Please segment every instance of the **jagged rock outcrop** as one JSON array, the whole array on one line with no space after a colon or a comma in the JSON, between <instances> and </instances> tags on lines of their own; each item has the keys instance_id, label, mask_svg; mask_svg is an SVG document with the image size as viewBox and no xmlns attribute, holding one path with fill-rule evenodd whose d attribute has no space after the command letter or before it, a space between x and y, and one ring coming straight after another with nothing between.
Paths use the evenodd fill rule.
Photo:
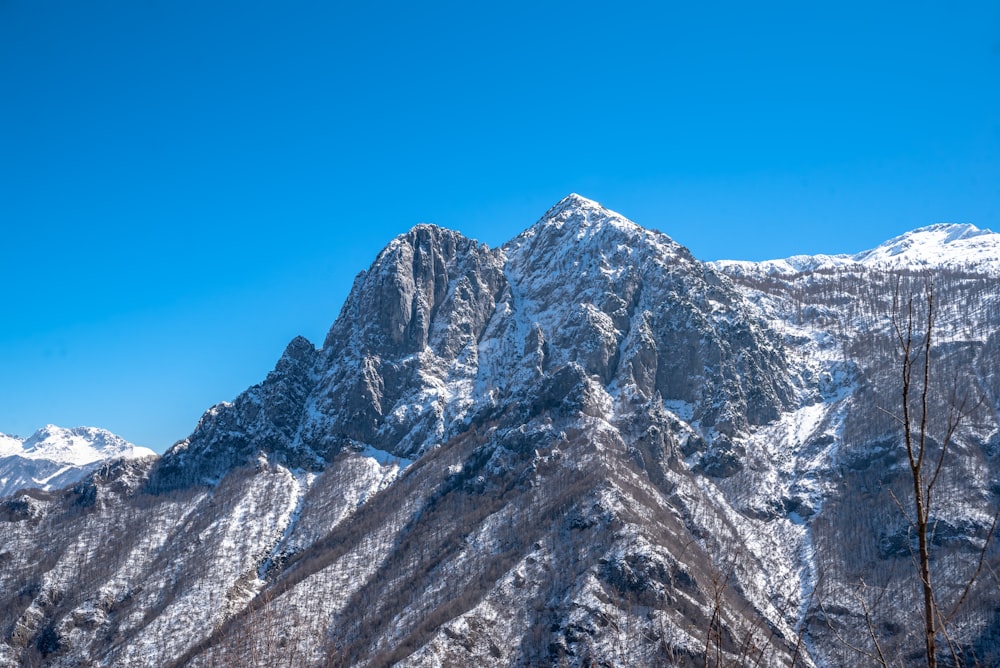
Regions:
<instances>
[{"instance_id":1,"label":"jagged rock outcrop","mask_svg":"<svg viewBox=\"0 0 1000 668\"><path fill-rule=\"evenodd\" d=\"M497 300L508 285L503 270L503 253L448 230L421 224L392 242L364 275L359 276L341 314L325 339L317 391L310 401L310 417L303 427L303 440L320 453L330 453L346 446L372 445L402 457L413 456L444 441L459 428L473 400L479 352L478 343L488 322L495 314Z\"/></svg>"},{"instance_id":2,"label":"jagged rock outcrop","mask_svg":"<svg viewBox=\"0 0 1000 668\"><path fill-rule=\"evenodd\" d=\"M304 417L305 403L316 382L312 370L318 354L312 344L302 336L289 343L274 369L263 382L250 388L230 403L218 404L204 413L192 435L174 445L158 463L151 481L152 488L160 491L181 486L217 480L235 466L253 461L261 453L277 455L278 460L291 466L316 466L315 453L304 451L297 439L300 424Z\"/></svg>"},{"instance_id":3,"label":"jagged rock outcrop","mask_svg":"<svg viewBox=\"0 0 1000 668\"><path fill-rule=\"evenodd\" d=\"M541 221L506 246L513 293L511 309L519 326L529 322L551 351L544 361L543 370L574 361L613 392L627 396L630 401L645 403L658 394L663 401L677 406L705 429L730 434L771 420L793 400L780 341L751 310L731 285L667 236L643 228L576 195L559 202Z\"/></svg>"},{"instance_id":4,"label":"jagged rock outcrop","mask_svg":"<svg viewBox=\"0 0 1000 668\"><path fill-rule=\"evenodd\" d=\"M658 396L706 432L732 435L773 418L793 400L780 342L728 283L663 234L648 231L584 198L572 194L550 210L537 224L499 250L431 225L419 225L393 241L359 278L319 352L303 339L294 340L268 378L230 403L211 408L192 435L168 452L154 477L158 484L214 479L235 463L250 461L262 451L291 466L316 468L344 449L378 448L399 457L414 457L465 429L469 417L515 399L571 362L619 400L642 407Z\"/></svg>"}]
</instances>

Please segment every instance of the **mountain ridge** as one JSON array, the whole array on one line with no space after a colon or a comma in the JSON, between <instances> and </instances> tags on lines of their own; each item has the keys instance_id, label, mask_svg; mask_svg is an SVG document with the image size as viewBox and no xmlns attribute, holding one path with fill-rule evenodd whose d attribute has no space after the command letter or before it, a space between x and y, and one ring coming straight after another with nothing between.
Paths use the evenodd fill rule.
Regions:
<instances>
[{"instance_id":1,"label":"mountain ridge","mask_svg":"<svg viewBox=\"0 0 1000 668\"><path fill-rule=\"evenodd\" d=\"M759 261L723 260L709 263L728 273L786 275L811 271L821 271L855 266L865 268L924 270L937 268L970 269L1000 274L1000 234L965 223L938 223L913 229L886 241L874 248L851 254L828 255L824 254L792 256L784 259Z\"/></svg>"}]
</instances>

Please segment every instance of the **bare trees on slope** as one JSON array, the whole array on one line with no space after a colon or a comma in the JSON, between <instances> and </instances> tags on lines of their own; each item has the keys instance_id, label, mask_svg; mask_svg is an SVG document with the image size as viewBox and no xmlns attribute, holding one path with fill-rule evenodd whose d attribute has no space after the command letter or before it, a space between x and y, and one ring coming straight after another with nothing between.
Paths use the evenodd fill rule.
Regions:
<instances>
[{"instance_id":1,"label":"bare trees on slope","mask_svg":"<svg viewBox=\"0 0 1000 668\"><path fill-rule=\"evenodd\" d=\"M927 278L920 294L910 287L904 296L898 279L893 296L892 325L899 356L898 370L900 386L901 414L891 414L900 424L912 489L909 497L901 499L890 489L890 495L906 519L910 534L915 534L916 550L911 550L923 606L922 633L928 668L937 668L939 651L946 651L953 666L966 665L961 648L949 632L949 627L968 597L983 570L988 550L997 525L998 513L994 514L973 570L946 599L940 578L942 574L932 555L936 519L938 486L954 455L952 446L959 427L979 403L960 389L957 376L947 396L943 415L932 415L932 345L935 332L935 297L933 281ZM870 621L868 627L880 664L889 666Z\"/></svg>"}]
</instances>

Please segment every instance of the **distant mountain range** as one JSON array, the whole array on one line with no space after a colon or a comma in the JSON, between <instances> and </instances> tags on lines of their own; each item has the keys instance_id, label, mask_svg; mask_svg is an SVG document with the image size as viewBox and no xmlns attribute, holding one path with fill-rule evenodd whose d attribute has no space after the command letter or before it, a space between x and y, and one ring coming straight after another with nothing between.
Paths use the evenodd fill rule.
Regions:
<instances>
[{"instance_id":1,"label":"distant mountain range","mask_svg":"<svg viewBox=\"0 0 1000 668\"><path fill-rule=\"evenodd\" d=\"M47 424L25 440L0 433L0 497L11 495L14 491L27 487L34 487L46 490L61 488L80 480L106 462L121 458L156 457L155 453L147 448L136 446L105 430L89 427L66 429Z\"/></svg>"},{"instance_id":2,"label":"distant mountain range","mask_svg":"<svg viewBox=\"0 0 1000 668\"><path fill-rule=\"evenodd\" d=\"M949 622L940 646L949 665L1000 665L1000 552L992 530L1000 498L1000 236L965 224L924 227L858 255L801 257L762 263L697 261L686 248L582 197L571 194L510 242L495 249L434 225L418 225L390 242L354 285L321 347L296 337L263 382L206 411L192 433L159 458L113 458L65 490L22 490L0 502L0 665L217 666L660 666L869 666L888 656L890 665L925 665L920 581L913 567L912 491L901 425L900 325L912 303L918 325L933 290L932 370L927 396L930 452L950 444L934 488L932 549L936 594Z\"/></svg>"}]
</instances>

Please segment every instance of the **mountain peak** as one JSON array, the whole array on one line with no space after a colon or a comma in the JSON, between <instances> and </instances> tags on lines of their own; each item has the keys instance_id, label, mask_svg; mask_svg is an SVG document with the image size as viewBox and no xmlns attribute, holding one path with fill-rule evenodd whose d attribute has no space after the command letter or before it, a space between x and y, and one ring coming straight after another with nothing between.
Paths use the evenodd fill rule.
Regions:
<instances>
[{"instance_id":1,"label":"mountain peak","mask_svg":"<svg viewBox=\"0 0 1000 668\"><path fill-rule=\"evenodd\" d=\"M413 238L422 234L430 234L439 233L445 229L433 223L423 222L414 225L406 232L398 236L405 238Z\"/></svg>"},{"instance_id":2,"label":"mountain peak","mask_svg":"<svg viewBox=\"0 0 1000 668\"><path fill-rule=\"evenodd\" d=\"M542 217L539 222L560 221L574 215L584 215L596 213L604 217L612 217L626 220L623 216L606 208L596 201L587 198L575 193L570 193L549 209Z\"/></svg>"},{"instance_id":3,"label":"mountain peak","mask_svg":"<svg viewBox=\"0 0 1000 668\"><path fill-rule=\"evenodd\" d=\"M23 442L21 456L30 459L46 459L70 465L81 466L107 459L123 457L128 459L156 454L147 448L136 446L122 438L106 430L92 427L79 427L68 429L51 424L46 424Z\"/></svg>"},{"instance_id":4,"label":"mountain peak","mask_svg":"<svg viewBox=\"0 0 1000 668\"><path fill-rule=\"evenodd\" d=\"M554 205L543 217L548 217L548 215L561 210L569 208L579 209L586 208L603 209L604 207L598 202L582 196L576 193L570 193Z\"/></svg>"},{"instance_id":5,"label":"mountain peak","mask_svg":"<svg viewBox=\"0 0 1000 668\"><path fill-rule=\"evenodd\" d=\"M395 237L378 255L368 271L377 273L383 269L390 268L404 256L408 257L414 252L432 253L435 248L449 252L453 252L456 246L466 242L479 243L465 237L461 232L442 227L432 223L417 223L407 231Z\"/></svg>"},{"instance_id":6,"label":"mountain peak","mask_svg":"<svg viewBox=\"0 0 1000 668\"><path fill-rule=\"evenodd\" d=\"M899 270L908 269L912 270L945 268L968 269L1000 274L1000 235L988 229L981 229L970 223L938 223L914 229L886 241L871 249L852 254L824 255L798 255L783 259L754 262L724 260L712 264L731 274L758 273L785 275L803 272L855 266L879 269Z\"/></svg>"},{"instance_id":7,"label":"mountain peak","mask_svg":"<svg viewBox=\"0 0 1000 668\"><path fill-rule=\"evenodd\" d=\"M0 499L25 488L57 489L78 481L105 464L114 461L155 457L156 453L147 448L135 446L124 439L106 430L92 427L63 428L48 423L26 439L0 434Z\"/></svg>"},{"instance_id":8,"label":"mountain peak","mask_svg":"<svg viewBox=\"0 0 1000 668\"><path fill-rule=\"evenodd\" d=\"M985 235L994 234L990 229L981 229L970 223L961 223L941 222L917 228L906 233L903 236L922 234L945 234L944 242L949 243L956 240Z\"/></svg>"},{"instance_id":9,"label":"mountain peak","mask_svg":"<svg viewBox=\"0 0 1000 668\"><path fill-rule=\"evenodd\" d=\"M599 203L572 192L562 199L547 211L534 225L507 244L507 248L515 248L527 240L544 231L548 236L554 233L564 241L575 243L601 235L608 230L614 230L613 234L624 235L633 239L650 232L616 212L606 208Z\"/></svg>"},{"instance_id":10,"label":"mountain peak","mask_svg":"<svg viewBox=\"0 0 1000 668\"><path fill-rule=\"evenodd\" d=\"M520 264L524 256L539 255L549 258L545 262L550 262L557 256L572 256L577 264L584 263L581 254L591 254L597 262L628 263L635 261L638 256L626 261L623 257L612 258L617 255L630 255L644 248L660 258L658 263L680 256L691 259L688 251L662 232L644 227L590 199L572 192L554 205L532 226L505 244L504 249L514 264Z\"/></svg>"},{"instance_id":11,"label":"mountain peak","mask_svg":"<svg viewBox=\"0 0 1000 668\"><path fill-rule=\"evenodd\" d=\"M915 259L930 259L939 255L948 248L956 248L968 246L968 241L976 239L995 245L1000 241L1000 235L996 235L989 230L982 230L971 224L937 223L912 230L891 239L868 251L864 251L856 256L863 262L869 259L881 259L906 254L921 256Z\"/></svg>"},{"instance_id":12,"label":"mountain peak","mask_svg":"<svg viewBox=\"0 0 1000 668\"><path fill-rule=\"evenodd\" d=\"M872 249L850 256L846 256L845 260L865 265L898 268L909 268L974 266L987 270L1000 271L1000 236L988 230L982 230L971 224L939 223L918 228L891 239Z\"/></svg>"}]
</instances>

